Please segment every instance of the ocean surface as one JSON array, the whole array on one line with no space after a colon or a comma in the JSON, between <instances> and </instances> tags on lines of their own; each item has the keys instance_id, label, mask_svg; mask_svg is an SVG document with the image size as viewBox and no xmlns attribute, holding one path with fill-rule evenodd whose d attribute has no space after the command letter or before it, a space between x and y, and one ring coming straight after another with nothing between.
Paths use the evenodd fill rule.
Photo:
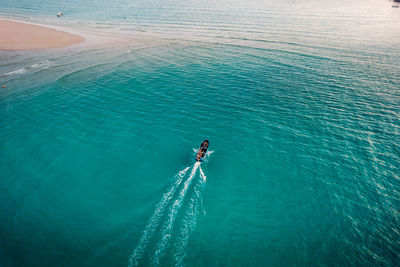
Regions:
<instances>
[{"instance_id":1,"label":"ocean surface","mask_svg":"<svg viewBox=\"0 0 400 267\"><path fill-rule=\"evenodd\" d=\"M400 11L386 0L348 1L255 1L214 0L209 1L155 0L146 1L62 0L0 0L0 16L102 33L137 39L135 43L114 46L75 47L42 51L0 52L0 266L399 266L400 258ZM194 162L195 151L206 137L210 140L210 147L205 161L200 164ZM64 17L56 18L56 12L64 12Z\"/></svg>"}]
</instances>

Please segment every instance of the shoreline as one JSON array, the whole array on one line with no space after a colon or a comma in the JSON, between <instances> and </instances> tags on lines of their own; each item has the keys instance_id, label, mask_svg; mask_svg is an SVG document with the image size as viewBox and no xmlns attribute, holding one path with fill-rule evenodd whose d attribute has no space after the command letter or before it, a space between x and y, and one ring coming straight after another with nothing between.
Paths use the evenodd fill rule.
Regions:
<instances>
[{"instance_id":1,"label":"shoreline","mask_svg":"<svg viewBox=\"0 0 400 267\"><path fill-rule=\"evenodd\" d=\"M145 33L134 29L128 31L113 27L99 28L94 27L95 25L88 23L89 24L74 23L71 25L62 25L56 22L48 21L45 23L34 21L26 20L22 18L6 17L0 15L0 52L18 52L41 51L59 49L73 49L77 48L82 49L108 48L127 47L131 49L156 46L165 42L170 42L165 37L157 35ZM42 34L40 42L40 46L35 47L31 46L31 39L27 34L20 35L19 41L10 42L9 36L15 36L16 32L7 33L5 27L1 25L2 21L23 27L25 32L29 33L30 29L39 29ZM57 40L55 45L49 46L48 39L52 37L52 33L60 34L60 36L68 36L69 41L65 42L61 40ZM9 43L13 43L12 47Z\"/></svg>"},{"instance_id":2,"label":"shoreline","mask_svg":"<svg viewBox=\"0 0 400 267\"><path fill-rule=\"evenodd\" d=\"M58 48L66 47L82 43L86 40L83 36L67 32L67 31L51 28L51 26L46 26L10 19L0 18L0 51L19 51L40 50Z\"/></svg>"}]
</instances>

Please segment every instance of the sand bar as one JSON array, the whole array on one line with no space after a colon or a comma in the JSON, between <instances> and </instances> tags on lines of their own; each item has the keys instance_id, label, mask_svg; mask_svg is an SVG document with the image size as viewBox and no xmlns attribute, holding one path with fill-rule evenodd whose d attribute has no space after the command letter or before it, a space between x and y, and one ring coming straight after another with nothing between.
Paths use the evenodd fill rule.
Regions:
<instances>
[{"instance_id":1,"label":"sand bar","mask_svg":"<svg viewBox=\"0 0 400 267\"><path fill-rule=\"evenodd\" d=\"M46 49L63 47L79 43L84 41L83 37L53 29L31 24L19 22L0 19L0 50L7 51L30 50Z\"/></svg>"}]
</instances>

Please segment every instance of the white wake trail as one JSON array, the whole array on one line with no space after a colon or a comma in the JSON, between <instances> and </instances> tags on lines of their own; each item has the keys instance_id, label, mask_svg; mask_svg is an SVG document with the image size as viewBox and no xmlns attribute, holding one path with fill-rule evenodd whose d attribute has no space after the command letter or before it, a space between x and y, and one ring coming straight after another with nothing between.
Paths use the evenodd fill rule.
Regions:
<instances>
[{"instance_id":1,"label":"white wake trail","mask_svg":"<svg viewBox=\"0 0 400 267\"><path fill-rule=\"evenodd\" d=\"M181 183L183 178L186 174L190 167L187 167L176 175L176 179L174 183L168 191L164 193L162 198L160 202L156 205L155 210L146 227L141 237L137 246L132 253L129 259L129 267L138 266L138 262L143 256L144 251L158 226L160 218L163 217L165 209L176 190Z\"/></svg>"},{"instance_id":2,"label":"white wake trail","mask_svg":"<svg viewBox=\"0 0 400 267\"><path fill-rule=\"evenodd\" d=\"M189 177L185 182L183 187L179 193L176 200L173 203L170 209L167 219L162 228L161 239L157 246L152 263L154 265L159 265L161 260L164 255L165 250L172 235L173 225L176 218L176 215L183 202L189 186L198 169L200 165L200 162L196 162L193 168Z\"/></svg>"},{"instance_id":3,"label":"white wake trail","mask_svg":"<svg viewBox=\"0 0 400 267\"><path fill-rule=\"evenodd\" d=\"M183 226L181 230L180 237L177 241L176 247L177 251L174 257L175 259L175 266L183 266L183 261L186 256L186 250L191 233L194 231L196 225L197 219L199 212L199 203L204 187L206 181L206 177L201 168L199 168L201 177L202 178L196 186L195 185L194 193L188 205L188 209L185 216L183 220Z\"/></svg>"},{"instance_id":4,"label":"white wake trail","mask_svg":"<svg viewBox=\"0 0 400 267\"><path fill-rule=\"evenodd\" d=\"M204 182L206 182L206 177L203 172L201 168L201 166L199 169L201 177L202 177Z\"/></svg>"}]
</instances>

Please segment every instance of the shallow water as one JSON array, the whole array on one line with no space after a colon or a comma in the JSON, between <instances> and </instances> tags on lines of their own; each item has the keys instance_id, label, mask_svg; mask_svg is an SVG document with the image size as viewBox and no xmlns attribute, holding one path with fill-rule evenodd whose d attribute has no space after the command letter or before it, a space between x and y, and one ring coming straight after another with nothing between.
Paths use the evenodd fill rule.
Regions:
<instances>
[{"instance_id":1,"label":"shallow water","mask_svg":"<svg viewBox=\"0 0 400 267\"><path fill-rule=\"evenodd\" d=\"M251 2L219 1L210 2L150 1L129 2L121 1L72 1L66 6L60 1L0 1L0 15L24 18L36 22L46 20L79 28L119 28L128 36L139 30L151 40L152 46L84 49L74 48L32 52L0 52L0 83L8 86L0 91L0 266L84 266L175 265L199 266L374 265L396 266L400 259L400 191L400 137L400 48L400 13L387 1L351 2ZM209 139L211 153L200 167L194 165L194 150L205 137ZM52 18L57 11L65 12L61 21Z\"/></svg>"}]
</instances>

